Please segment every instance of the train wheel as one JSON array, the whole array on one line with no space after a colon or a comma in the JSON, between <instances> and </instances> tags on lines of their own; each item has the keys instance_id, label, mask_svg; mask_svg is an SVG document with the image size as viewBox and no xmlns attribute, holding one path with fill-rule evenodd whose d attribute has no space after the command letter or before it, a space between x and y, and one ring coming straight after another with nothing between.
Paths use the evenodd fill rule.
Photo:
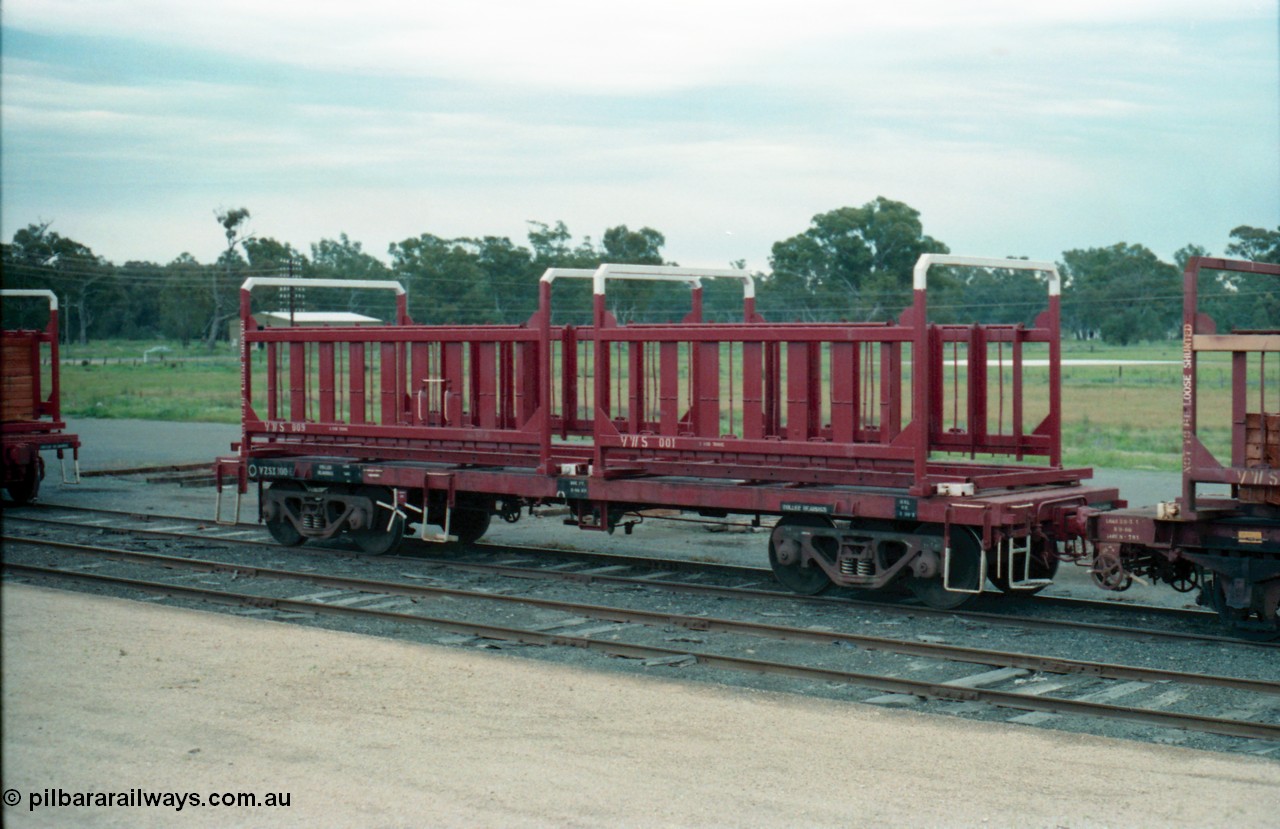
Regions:
<instances>
[{"instance_id":1,"label":"train wheel","mask_svg":"<svg viewBox=\"0 0 1280 829\"><path fill-rule=\"evenodd\" d=\"M977 590L981 585L981 560L982 548L980 538L970 527L953 527L951 535L950 577L948 581L952 587L964 590ZM939 609L953 609L965 603L975 594L945 589L943 576L940 574L929 578L912 577L907 580L908 587L924 604Z\"/></svg>"},{"instance_id":2,"label":"train wheel","mask_svg":"<svg viewBox=\"0 0 1280 829\"><path fill-rule=\"evenodd\" d=\"M284 546L298 546L304 543L305 539L293 524L285 517L278 515L265 521L266 528L273 539L278 543ZM300 493L305 491L303 485L294 481L277 481L270 486L269 491L284 493L288 498L288 493Z\"/></svg>"},{"instance_id":3,"label":"train wheel","mask_svg":"<svg viewBox=\"0 0 1280 829\"><path fill-rule=\"evenodd\" d=\"M42 460L37 456L26 468L23 480L9 484L6 488L12 500L18 504L27 504L36 499L43 474Z\"/></svg>"},{"instance_id":4,"label":"train wheel","mask_svg":"<svg viewBox=\"0 0 1280 829\"><path fill-rule=\"evenodd\" d=\"M1246 622L1250 616L1250 610L1231 607L1227 603L1224 589L1219 576L1215 574L1212 580L1205 588L1209 594L1211 605L1218 615L1222 622L1234 626Z\"/></svg>"},{"instance_id":5,"label":"train wheel","mask_svg":"<svg viewBox=\"0 0 1280 829\"><path fill-rule=\"evenodd\" d=\"M468 544L476 542L486 533L491 521L491 513L485 509L455 508L452 512L450 518L450 533L457 537L459 543Z\"/></svg>"},{"instance_id":6,"label":"train wheel","mask_svg":"<svg viewBox=\"0 0 1280 829\"><path fill-rule=\"evenodd\" d=\"M349 532L364 553L372 555L383 555L391 553L398 549L405 536L405 523L403 515L399 513L389 513L388 508L377 505L394 503L390 490L382 487L362 487L356 492L374 502L374 508L369 527Z\"/></svg>"},{"instance_id":7,"label":"train wheel","mask_svg":"<svg viewBox=\"0 0 1280 829\"><path fill-rule=\"evenodd\" d=\"M772 536L768 544L769 561L775 576L782 585L795 592L804 595L818 595L832 585L830 579L820 566L803 564L799 561L783 564L779 562ZM831 520L821 516L799 515L788 515L779 520L779 526L803 526L823 528L833 527Z\"/></svg>"},{"instance_id":8,"label":"train wheel","mask_svg":"<svg viewBox=\"0 0 1280 829\"><path fill-rule=\"evenodd\" d=\"M1029 579L1053 579L1057 573L1059 561L1056 557L1048 555L1043 540L1038 540L1033 543L1031 554L1032 558L1029 573ZM1011 588L1010 573L1001 571L1000 575L988 574L989 579L993 585L1006 594L1030 596L1039 592L1049 585L1044 585L1028 588ZM1023 574L1024 562L1015 560L1014 565L1020 578Z\"/></svg>"}]
</instances>

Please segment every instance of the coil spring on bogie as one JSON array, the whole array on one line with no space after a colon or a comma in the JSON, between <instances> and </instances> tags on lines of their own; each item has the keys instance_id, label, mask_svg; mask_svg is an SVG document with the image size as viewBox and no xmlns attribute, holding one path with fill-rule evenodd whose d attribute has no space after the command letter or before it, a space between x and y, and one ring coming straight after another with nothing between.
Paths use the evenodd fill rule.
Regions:
<instances>
[{"instance_id":1,"label":"coil spring on bogie","mask_svg":"<svg viewBox=\"0 0 1280 829\"><path fill-rule=\"evenodd\" d=\"M301 516L303 527L307 529L323 529L323 516L308 513Z\"/></svg>"},{"instance_id":2,"label":"coil spring on bogie","mask_svg":"<svg viewBox=\"0 0 1280 829\"><path fill-rule=\"evenodd\" d=\"M859 558L845 558L840 561L840 570L842 575L866 577L873 575L874 569L874 565L871 560Z\"/></svg>"}]
</instances>

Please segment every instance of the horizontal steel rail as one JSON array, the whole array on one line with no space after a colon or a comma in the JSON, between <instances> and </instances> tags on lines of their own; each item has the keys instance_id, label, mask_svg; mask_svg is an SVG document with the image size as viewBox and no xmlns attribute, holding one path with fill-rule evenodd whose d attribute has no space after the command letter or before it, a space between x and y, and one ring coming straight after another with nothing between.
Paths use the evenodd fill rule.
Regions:
<instances>
[{"instance_id":1,"label":"horizontal steel rail","mask_svg":"<svg viewBox=\"0 0 1280 829\"><path fill-rule=\"evenodd\" d=\"M688 656L709 667L758 672L858 685L886 692L957 701L978 701L1000 707L1117 719L1166 727L1196 730L1228 736L1270 740L1280 739L1280 724L1259 723L1012 692L949 685L945 682L923 681L716 654L696 650L637 645L438 617L232 592L6 562L3 568L8 571L113 585L157 595L276 610L359 617L428 625L453 632L520 643L577 647L633 658ZM433 591L479 599L495 599L495 595L412 586L406 589ZM356 585L360 580L333 579L298 573L323 586ZM280 578L280 571L237 567L237 573L248 569L257 575ZM670 624L674 618L654 613ZM575 605L560 605L567 610ZM500 597L515 600L521 597Z\"/></svg>"},{"instance_id":2,"label":"horizontal steel rail","mask_svg":"<svg viewBox=\"0 0 1280 829\"><path fill-rule=\"evenodd\" d=\"M1053 631L1067 627L1081 631L1144 640L1190 641L1280 649L1280 642L1246 641L1219 635L1172 631L1166 628L1134 628L1069 619L1051 619L969 610L938 610L923 606L858 597L831 596L800 596L782 588L769 589L656 579L646 576L629 576L460 560L456 557L440 558L415 554L411 561L463 571L507 576L523 579L544 579L587 584L592 583L655 587L675 592L728 597L781 598L810 605L846 605L933 618L963 618L990 624ZM773 580L769 569L706 562L537 547L517 547L482 543L477 546L493 554L520 553L535 556L568 557L585 561L642 568L710 573L752 579ZM1124 613L1152 613L1168 617L1193 617L1216 618L1211 612L1053 597L1037 596L1030 600L1038 604L1059 604L1076 610L1084 608ZM176 528L159 529L94 525L101 529L166 537L221 541L227 544L275 547L274 541L231 538L206 532L183 532ZM148 523L181 521L204 526L205 522L178 516L157 516L44 503L39 510L56 509L111 514ZM13 514L15 520L59 526L81 526L64 520ZM260 530L257 523L241 523L237 527Z\"/></svg>"}]
</instances>

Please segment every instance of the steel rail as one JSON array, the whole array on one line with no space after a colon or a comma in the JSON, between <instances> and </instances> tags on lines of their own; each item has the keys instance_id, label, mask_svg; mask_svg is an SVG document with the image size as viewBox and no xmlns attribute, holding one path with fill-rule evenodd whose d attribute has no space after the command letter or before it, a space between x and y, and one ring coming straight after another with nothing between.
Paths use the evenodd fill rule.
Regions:
<instances>
[{"instance_id":1,"label":"steel rail","mask_svg":"<svg viewBox=\"0 0 1280 829\"><path fill-rule=\"evenodd\" d=\"M6 543L66 550L112 560L179 569L302 582L369 593L425 598L451 597L548 609L605 621L660 625L674 625L691 630L746 634L782 640L825 643L842 642L872 650L991 666L1014 667L1059 674L1095 676L1106 679L1152 682L1170 682L1280 695L1280 681L1208 675L1168 670L926 642L918 642L847 632L819 630L714 617L688 615L484 592L457 588L328 575L90 545L11 536L0 538Z\"/></svg>"},{"instance_id":2,"label":"steel rail","mask_svg":"<svg viewBox=\"0 0 1280 829\"><path fill-rule=\"evenodd\" d=\"M36 575L59 577L138 590L155 595L285 611L381 619L414 624L425 624L456 633L527 644L576 647L628 658L692 657L698 664L713 668L763 673L862 686L883 692L954 701L976 701L999 707L1113 719L1249 739L1280 740L1280 724L1257 723L1210 716L1175 713L1101 703L967 687L952 686L946 684L716 654L692 650L630 644L409 613L329 604L305 600L264 597L255 595L5 562L4 569Z\"/></svg>"},{"instance_id":3,"label":"steel rail","mask_svg":"<svg viewBox=\"0 0 1280 829\"><path fill-rule=\"evenodd\" d=\"M960 608L947 610L920 605L881 601L853 595L830 596L797 594L784 588L776 590L690 583L648 578L524 567L494 563L466 562L429 556L416 556L409 560L463 569L504 574L519 578L545 578L583 582L652 585L676 591L739 597L781 597L804 603L847 606L938 618L961 618L995 624L1050 630L1069 628L1129 638L1198 641L1251 646L1280 647L1280 643L1250 641L1228 636L1122 626L1065 619L1045 619ZM543 548L529 548L547 554L581 557L621 564L662 567L670 559L647 559L622 555L609 557ZM771 570L701 563L680 568L674 566L667 568L740 575L744 569L765 578L772 578ZM1149 610L1144 606L1098 603L1104 608L1129 613ZM1209 620L1215 616L1202 612L1152 608ZM505 548L519 551L525 548Z\"/></svg>"},{"instance_id":4,"label":"steel rail","mask_svg":"<svg viewBox=\"0 0 1280 829\"><path fill-rule=\"evenodd\" d=\"M649 555L637 555L522 545L511 545L482 541L471 545L476 549L559 556L603 563L647 566L660 569L715 573L750 578L774 579L770 568L714 562L700 562ZM1211 620L1217 617L1213 611L1140 604L1132 604L1084 598L1036 595L1005 597L1076 609L1094 609L1120 613L1140 612L1176 618ZM144 521L185 521L202 525L209 522L188 516L142 513L131 511L43 502L28 507L38 509L61 509L127 516ZM647 520L680 522L722 526L746 526L750 525L663 516L647 516ZM901 608L901 604L855 596L846 600L863 606L888 609ZM975 612L962 610L941 610L924 606L910 605L913 612L951 616ZM238 529L262 529L262 525L255 521L217 526ZM1220 637L1225 643L1242 641L1229 637ZM778 590L779 595L797 595L788 590ZM279 546L272 542L266 542L267 546ZM992 597L1000 595L991 590ZM830 601L816 596L819 601Z\"/></svg>"},{"instance_id":5,"label":"steel rail","mask_svg":"<svg viewBox=\"0 0 1280 829\"><path fill-rule=\"evenodd\" d=\"M551 579L570 582L650 586L678 592L735 597L780 598L811 604L852 606L938 618L963 618L995 624L1056 631L1067 628L1126 638L1208 642L1251 647L1280 648L1280 642L1257 641L1222 635L1130 627L1066 619L1048 619L964 609L944 610L918 605L879 601L855 596L803 596L784 589L777 590L692 583L658 579L477 562L427 556L389 556L383 558L433 564L459 570L490 573L517 578ZM716 573L735 576L772 578L771 571L762 568L652 557L556 550L552 548L488 545L476 545L487 550L559 556L631 566ZM152 534L168 537L221 541L232 544L278 547L274 542L227 538L216 534L198 534L140 528L95 527L95 529ZM1209 613L1079 600L1063 600L1125 613L1154 611L1170 615L1213 618ZM189 517L161 516L95 508L56 506L62 508L121 515L142 520L168 520L203 523ZM61 526L80 526L54 519L14 515L18 519ZM259 525L246 523L238 525L247 529L259 529Z\"/></svg>"}]
</instances>

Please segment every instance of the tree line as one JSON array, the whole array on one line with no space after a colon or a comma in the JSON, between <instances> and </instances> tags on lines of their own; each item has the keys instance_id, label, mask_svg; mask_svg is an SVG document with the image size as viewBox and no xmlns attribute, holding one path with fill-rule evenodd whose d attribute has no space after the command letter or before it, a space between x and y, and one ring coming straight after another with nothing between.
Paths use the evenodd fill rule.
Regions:
<instances>
[{"instance_id":1,"label":"tree line","mask_svg":"<svg viewBox=\"0 0 1280 829\"><path fill-rule=\"evenodd\" d=\"M250 275L400 281L408 291L410 315L418 322L437 324L520 323L538 306L538 279L548 267L593 268L604 262L664 265L665 235L652 228L608 227L597 244L589 236L576 241L564 223L530 222L524 246L498 236L448 239L427 233L389 245L386 262L343 234L311 244L307 252L249 230L250 210L240 207L214 213L226 245L214 262L203 264L186 252L164 265L147 261L109 262L83 243L58 234L48 222L26 226L0 247L5 288L51 288L60 299L65 337L81 343L104 338L149 339L162 337L213 348L238 317L238 286ZM769 274L758 274L757 307L769 320L882 321L894 319L911 301L911 272L920 253L950 253L946 244L924 233L919 212L904 203L881 197L858 207L842 207L814 216L806 229L772 245ZM1122 343L1176 337L1181 313L1181 272L1189 256L1209 254L1197 245L1186 245L1168 264L1143 245L1120 243L1107 247L1064 251L1058 264L1063 280L1063 326L1069 336ZM941 323L1030 322L1045 305L1045 286L1040 276L1017 271L953 268L930 273L930 319ZM1202 302L1221 328L1274 328L1280 320L1280 281L1257 276L1217 274L1201 284ZM609 286L609 308L622 321L679 320L689 309L688 291L654 283L626 282ZM391 300L380 292L330 290L280 290L275 297L255 298L256 307L354 311L383 319L392 318ZM1280 231L1241 226L1232 231L1224 256L1280 264ZM560 322L590 321L590 286L578 280L556 282L553 306ZM704 317L731 320L741 313L741 286L720 280L704 288ZM4 327L34 326L38 311L6 302Z\"/></svg>"}]
</instances>

